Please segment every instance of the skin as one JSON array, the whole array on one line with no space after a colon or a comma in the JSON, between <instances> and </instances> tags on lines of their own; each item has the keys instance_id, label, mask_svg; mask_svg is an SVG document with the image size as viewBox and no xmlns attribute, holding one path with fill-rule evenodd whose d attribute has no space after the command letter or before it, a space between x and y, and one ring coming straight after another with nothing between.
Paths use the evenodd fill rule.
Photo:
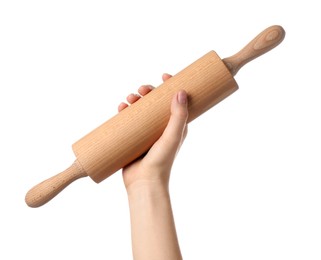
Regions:
<instances>
[{"instance_id":1,"label":"skin","mask_svg":"<svg viewBox=\"0 0 321 260\"><path fill-rule=\"evenodd\" d=\"M148 260L152 259L157 260L171 260L182 259L177 236L170 199L169 190L169 182L171 170L174 160L187 134L187 125L188 111L187 106L188 100L186 92L182 90L175 94L172 100L171 107L171 116L167 126L162 135L159 139L144 156L123 168L123 178L128 197L131 221L132 247L134 260ZM154 89L149 85L143 85L138 90L139 95L135 94L128 94L127 101L129 105L134 103ZM119 112L129 106L125 103L121 103L118 108ZM165 73L162 77L164 82L172 76Z\"/></svg>"}]
</instances>

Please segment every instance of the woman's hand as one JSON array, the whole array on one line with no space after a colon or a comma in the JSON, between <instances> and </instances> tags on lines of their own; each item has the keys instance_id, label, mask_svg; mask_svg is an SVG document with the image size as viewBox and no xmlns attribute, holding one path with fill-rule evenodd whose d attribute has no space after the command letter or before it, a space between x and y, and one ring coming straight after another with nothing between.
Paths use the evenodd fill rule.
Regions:
<instances>
[{"instance_id":1,"label":"woman's hand","mask_svg":"<svg viewBox=\"0 0 321 260\"><path fill-rule=\"evenodd\" d=\"M161 137L154 144L146 154L123 168L123 177L125 186L128 191L143 186L153 184L161 185L166 188L168 187L170 172L176 155L187 134L187 126L186 124L188 116L187 101L188 103L186 91L182 90L175 94L172 100L171 107L171 115L168 124ZM143 85L138 90L139 95L137 94L129 94L126 101L130 104L134 103L154 89L151 85ZM127 103L121 103L118 108L119 112L128 107ZM168 74L164 74L162 78L164 82L172 76Z\"/></svg>"}]
</instances>

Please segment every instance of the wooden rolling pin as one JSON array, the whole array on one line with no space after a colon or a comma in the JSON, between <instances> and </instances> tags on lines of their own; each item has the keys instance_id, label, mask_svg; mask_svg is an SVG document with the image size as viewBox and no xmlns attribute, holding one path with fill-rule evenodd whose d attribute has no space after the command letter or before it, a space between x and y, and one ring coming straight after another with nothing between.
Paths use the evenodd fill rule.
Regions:
<instances>
[{"instance_id":1,"label":"wooden rolling pin","mask_svg":"<svg viewBox=\"0 0 321 260\"><path fill-rule=\"evenodd\" d=\"M211 51L171 78L135 103L123 110L75 143L72 147L77 159L68 169L42 182L31 189L26 195L25 201L29 207L39 207L53 198L68 185L79 178L90 176L95 182L99 183L140 156L147 151L161 135L166 126L170 116L170 105L173 95L180 90L184 89L188 95L189 122L193 120L238 89L238 85L233 77L244 64L272 49L284 40L285 32L281 26L271 26L262 32L239 52L231 57L221 60L215 52Z\"/></svg>"}]
</instances>

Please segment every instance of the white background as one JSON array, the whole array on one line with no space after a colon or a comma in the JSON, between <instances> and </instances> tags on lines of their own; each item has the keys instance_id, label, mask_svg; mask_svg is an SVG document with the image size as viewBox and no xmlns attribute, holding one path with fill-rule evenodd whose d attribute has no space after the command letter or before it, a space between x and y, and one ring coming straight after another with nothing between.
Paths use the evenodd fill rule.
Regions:
<instances>
[{"instance_id":1,"label":"white background","mask_svg":"<svg viewBox=\"0 0 321 260\"><path fill-rule=\"evenodd\" d=\"M243 68L236 77L240 90L189 125L188 137L175 163L171 180L171 195L179 239L184 259L321 259L321 136L320 115L321 111L320 76L320 16L319 1L208 1L128 1L13 1L0 1L0 144L1 172L0 259L132 259L128 205L120 171L98 185L88 178L77 181L46 205L36 209L28 208L24 202L25 193L35 184L63 170L75 160L70 146L81 137L116 113L118 104L142 84L160 85L162 72L176 73L213 48L222 58L235 53L257 34L270 25L281 24L288 34L280 46Z\"/></svg>"}]
</instances>

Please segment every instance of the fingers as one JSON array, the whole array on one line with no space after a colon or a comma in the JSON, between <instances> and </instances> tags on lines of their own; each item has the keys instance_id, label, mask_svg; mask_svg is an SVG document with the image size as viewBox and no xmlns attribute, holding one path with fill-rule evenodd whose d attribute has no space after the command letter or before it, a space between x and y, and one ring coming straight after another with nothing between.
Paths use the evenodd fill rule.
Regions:
<instances>
[{"instance_id":1,"label":"fingers","mask_svg":"<svg viewBox=\"0 0 321 260\"><path fill-rule=\"evenodd\" d=\"M128 95L126 99L128 103L123 102L119 104L118 109L119 112L128 107L130 105L127 104L131 104L132 104L138 101L141 97L146 95L154 89L154 87L150 85L143 85L138 89L138 93L140 94L136 94L132 93L133 94ZM172 75L165 73L162 76L162 80L165 81L171 78L172 76Z\"/></svg>"},{"instance_id":2,"label":"fingers","mask_svg":"<svg viewBox=\"0 0 321 260\"><path fill-rule=\"evenodd\" d=\"M145 96L146 95L154 89L154 87L150 85L143 85L138 89L138 93L142 96Z\"/></svg>"},{"instance_id":3,"label":"fingers","mask_svg":"<svg viewBox=\"0 0 321 260\"><path fill-rule=\"evenodd\" d=\"M137 94L131 94L127 96L127 102L130 104L132 104L139 100L141 96Z\"/></svg>"},{"instance_id":4,"label":"fingers","mask_svg":"<svg viewBox=\"0 0 321 260\"><path fill-rule=\"evenodd\" d=\"M127 104L123 102L121 102L118 107L118 112L119 112L128 107L128 104Z\"/></svg>"},{"instance_id":5,"label":"fingers","mask_svg":"<svg viewBox=\"0 0 321 260\"><path fill-rule=\"evenodd\" d=\"M165 83L165 81L172 77L172 75L165 73L162 75L162 79Z\"/></svg>"},{"instance_id":6,"label":"fingers","mask_svg":"<svg viewBox=\"0 0 321 260\"><path fill-rule=\"evenodd\" d=\"M131 104L132 104L138 101L141 97L146 95L154 89L154 87L150 85L143 85L138 89L138 93L140 94L133 94L128 95L126 99L128 103L127 105L126 103L123 102L119 104L118 109L119 112L128 107L129 106L128 104Z\"/></svg>"}]
</instances>

